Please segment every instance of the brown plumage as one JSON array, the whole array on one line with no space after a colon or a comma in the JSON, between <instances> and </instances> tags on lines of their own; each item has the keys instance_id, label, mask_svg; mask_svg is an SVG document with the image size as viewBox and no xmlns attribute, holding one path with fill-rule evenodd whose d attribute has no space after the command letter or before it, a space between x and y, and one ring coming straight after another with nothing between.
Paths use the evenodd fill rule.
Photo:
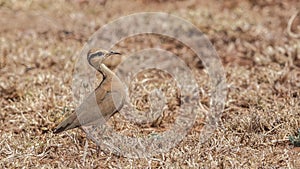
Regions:
<instances>
[{"instance_id":1,"label":"brown plumage","mask_svg":"<svg viewBox=\"0 0 300 169\"><path fill-rule=\"evenodd\" d=\"M115 52L111 51L99 50L94 52L90 51L88 52L87 59L90 65L93 67L103 75L103 79L99 85L82 103L74 112L56 127L53 133L57 133L85 125L102 124L111 117L111 116L122 108L124 99L124 91L120 79L108 68L102 63L106 58L112 55L120 55L120 53Z\"/></svg>"}]
</instances>

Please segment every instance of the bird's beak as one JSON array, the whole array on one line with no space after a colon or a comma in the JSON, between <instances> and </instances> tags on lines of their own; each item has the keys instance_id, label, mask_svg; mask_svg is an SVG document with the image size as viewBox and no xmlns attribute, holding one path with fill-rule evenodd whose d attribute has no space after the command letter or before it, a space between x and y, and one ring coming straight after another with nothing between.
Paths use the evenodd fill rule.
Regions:
<instances>
[{"instance_id":1,"label":"bird's beak","mask_svg":"<svg viewBox=\"0 0 300 169\"><path fill-rule=\"evenodd\" d=\"M121 53L113 51L109 51L111 52L108 54L113 55L117 54L115 55L121 55Z\"/></svg>"}]
</instances>

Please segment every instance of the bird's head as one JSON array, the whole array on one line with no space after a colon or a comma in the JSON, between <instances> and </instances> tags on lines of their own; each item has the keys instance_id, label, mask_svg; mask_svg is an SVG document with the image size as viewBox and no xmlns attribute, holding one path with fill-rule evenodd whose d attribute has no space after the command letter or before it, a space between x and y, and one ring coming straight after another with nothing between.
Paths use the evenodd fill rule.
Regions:
<instances>
[{"instance_id":1,"label":"bird's head","mask_svg":"<svg viewBox=\"0 0 300 169\"><path fill-rule=\"evenodd\" d=\"M121 55L121 53L113 51L100 50L96 50L92 49L88 52L87 57L87 59L90 65L97 69L99 69L99 65L102 64L103 61L108 57L112 55Z\"/></svg>"}]
</instances>

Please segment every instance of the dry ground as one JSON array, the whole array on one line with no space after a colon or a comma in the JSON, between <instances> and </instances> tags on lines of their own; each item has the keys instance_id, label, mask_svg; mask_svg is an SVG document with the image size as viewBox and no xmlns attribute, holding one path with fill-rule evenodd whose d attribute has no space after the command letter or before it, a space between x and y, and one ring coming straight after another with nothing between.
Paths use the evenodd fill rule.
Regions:
<instances>
[{"instance_id":1,"label":"dry ground","mask_svg":"<svg viewBox=\"0 0 300 169\"><path fill-rule=\"evenodd\" d=\"M0 168L144 168L148 167L175 168L300 168L299 156L300 151L288 142L288 135L295 135L300 126L300 39L288 33L287 28L290 17L300 9L299 0L283 1L276 0L262 1L214 1L206 2L201 0L177 1L151 0L135 1L87 1L83 0L33 1L12 1L0 0L0 134ZM197 119L196 123L184 140L168 153L158 155L150 159L130 159L99 151L96 145L90 141L85 152L85 135L79 128L57 135L52 134L52 130L62 119L65 113L69 113L75 109L72 99L72 74L76 57L91 34L107 22L133 12L164 11L184 18L193 23L206 34L215 47L223 62L228 84L228 96L225 109L218 128L206 143L197 146L202 121ZM123 52L136 51L159 41L155 37L144 43L140 44L142 37L136 37L116 46ZM182 56L197 75L199 84L205 89L209 87L202 78L201 68L191 53L186 56ZM179 54L189 53L179 45L166 45L158 43L166 48ZM291 25L291 31L300 34L300 18L299 14ZM122 122L117 115L109 122L117 127ZM207 104L208 95L203 95L202 103ZM158 130L162 126L158 126L151 129ZM136 131L140 127L134 126Z\"/></svg>"}]
</instances>

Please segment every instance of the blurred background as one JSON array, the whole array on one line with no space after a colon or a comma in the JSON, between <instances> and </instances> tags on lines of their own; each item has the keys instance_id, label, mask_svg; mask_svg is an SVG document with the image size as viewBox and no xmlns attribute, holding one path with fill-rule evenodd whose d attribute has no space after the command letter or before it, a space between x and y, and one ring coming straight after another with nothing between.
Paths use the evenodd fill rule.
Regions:
<instances>
[{"instance_id":1,"label":"blurred background","mask_svg":"<svg viewBox=\"0 0 300 169\"><path fill-rule=\"evenodd\" d=\"M55 168L144 168L148 167L179 168L300 168L299 158L300 150L288 141L288 136L295 136L300 125L300 12L300 2L296 0L281 1L277 0L232 1L176 0L107 1L103 0L60 0L26 1L0 0L0 143L0 168ZM213 44L223 63L228 83L228 95L225 109L218 128L207 142L198 145L199 137L204 120L199 117L191 130L184 140L168 153L161 154L149 159L129 159L102 151L93 143L86 144L86 135L80 130L76 129L57 135L52 135L52 130L65 116L76 108L72 101L72 79L76 58L91 35L102 26L120 17L139 12L157 12L172 14L191 22L203 32ZM141 35L128 38L118 43L114 48L122 53L134 52L147 47L159 47L175 53L184 60L196 76L197 82L202 89L200 102L205 106L209 107L209 89L208 78L200 61L188 47L173 39L151 35ZM120 131L132 129L138 134L141 129L144 133L165 131L172 122L168 117L156 126L137 126L124 122L118 114L108 122ZM136 106L142 108L147 107L145 101L135 98ZM107 64L113 69L121 60L110 60Z\"/></svg>"}]
</instances>

